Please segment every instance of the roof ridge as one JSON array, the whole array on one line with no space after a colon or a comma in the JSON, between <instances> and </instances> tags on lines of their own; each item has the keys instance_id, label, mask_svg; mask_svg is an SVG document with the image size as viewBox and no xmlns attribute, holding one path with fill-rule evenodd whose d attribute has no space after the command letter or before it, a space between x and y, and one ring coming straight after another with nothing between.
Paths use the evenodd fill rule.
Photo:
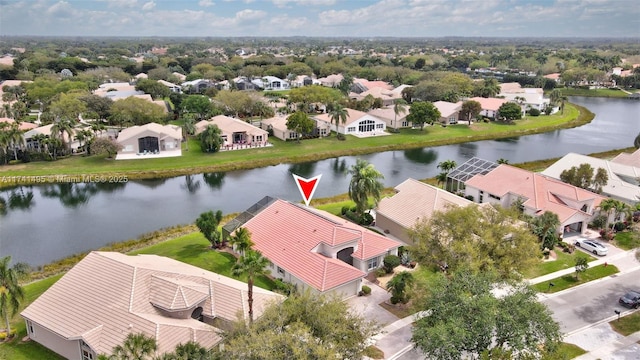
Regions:
<instances>
[{"instance_id":1,"label":"roof ridge","mask_svg":"<svg viewBox=\"0 0 640 360\"><path fill-rule=\"evenodd\" d=\"M322 275L322 281L321 288L323 292L325 290L327 273L328 259L324 259L324 265Z\"/></svg>"},{"instance_id":2,"label":"roof ridge","mask_svg":"<svg viewBox=\"0 0 640 360\"><path fill-rule=\"evenodd\" d=\"M131 284L130 298L129 303L129 312L131 313L132 311L134 299L135 287L138 267L136 266L132 266L133 268L133 272Z\"/></svg>"}]
</instances>

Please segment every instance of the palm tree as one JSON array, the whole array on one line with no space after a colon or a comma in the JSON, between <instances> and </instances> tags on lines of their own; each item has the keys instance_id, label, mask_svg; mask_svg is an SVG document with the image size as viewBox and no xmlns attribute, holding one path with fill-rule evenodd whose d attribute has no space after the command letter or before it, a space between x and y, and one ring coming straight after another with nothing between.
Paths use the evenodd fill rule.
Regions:
<instances>
[{"instance_id":1,"label":"palm tree","mask_svg":"<svg viewBox=\"0 0 640 360\"><path fill-rule=\"evenodd\" d=\"M17 150L22 148L24 144L24 135L22 131L18 127L17 123L13 123L4 133L5 137L4 141L8 143L8 144L13 150L14 156L14 160L18 160L17 155Z\"/></svg>"},{"instance_id":2,"label":"palm tree","mask_svg":"<svg viewBox=\"0 0 640 360\"><path fill-rule=\"evenodd\" d=\"M600 210L605 212L606 214L605 229L609 230L609 221L611 213L611 211L615 209L617 201L618 200L607 198L609 199L602 200L599 206Z\"/></svg>"},{"instance_id":3,"label":"palm tree","mask_svg":"<svg viewBox=\"0 0 640 360\"><path fill-rule=\"evenodd\" d=\"M263 257L259 251L253 250L247 250L244 255L240 256L232 268L232 274L237 277L247 274L248 280L248 312L250 323L253 323L253 286L255 277L268 274L268 270L265 268L269 265L269 260Z\"/></svg>"},{"instance_id":4,"label":"palm tree","mask_svg":"<svg viewBox=\"0 0 640 360\"><path fill-rule=\"evenodd\" d=\"M558 89L554 89L554 90L550 92L549 97L551 103L555 105L560 103L561 102L562 94L560 90Z\"/></svg>"},{"instance_id":5,"label":"palm tree","mask_svg":"<svg viewBox=\"0 0 640 360\"><path fill-rule=\"evenodd\" d=\"M538 236L541 241L541 249L547 248L551 250L555 246L556 238L556 230L561 224L558 215L554 213L549 211L545 211L545 212L533 220L534 228L534 233Z\"/></svg>"},{"instance_id":6,"label":"palm tree","mask_svg":"<svg viewBox=\"0 0 640 360\"><path fill-rule=\"evenodd\" d=\"M217 125L213 124L214 125L210 124L201 132L199 136L202 146L202 150L206 152L217 152L220 148L221 143L222 141L221 136L221 132Z\"/></svg>"},{"instance_id":7,"label":"palm tree","mask_svg":"<svg viewBox=\"0 0 640 360\"><path fill-rule=\"evenodd\" d=\"M67 148L69 144L66 143L64 135L65 133L68 135L68 139L72 139L72 136L74 124L71 120L63 118L59 118L54 124L51 128L51 132L52 136L60 139L62 143L63 148Z\"/></svg>"},{"instance_id":8,"label":"palm tree","mask_svg":"<svg viewBox=\"0 0 640 360\"><path fill-rule=\"evenodd\" d=\"M85 129L78 131L77 130L75 138L79 143L80 147L83 151L87 150L85 148L87 143L91 140L93 136L93 132L89 130Z\"/></svg>"},{"instance_id":9,"label":"palm tree","mask_svg":"<svg viewBox=\"0 0 640 360\"><path fill-rule=\"evenodd\" d=\"M394 114L394 126L391 127L397 130L398 129L397 122L397 116L402 113L406 112L406 111L408 107L408 103L403 99L396 99L394 102L394 108L393 106Z\"/></svg>"},{"instance_id":10,"label":"palm tree","mask_svg":"<svg viewBox=\"0 0 640 360\"><path fill-rule=\"evenodd\" d=\"M484 80L484 84L482 90L482 97L489 98L489 97L493 97L500 93L501 89L496 79L490 78L491 79L486 79Z\"/></svg>"},{"instance_id":11,"label":"palm tree","mask_svg":"<svg viewBox=\"0 0 640 360\"><path fill-rule=\"evenodd\" d=\"M345 124L346 124L348 116L348 112L346 108L344 108L341 104L335 103L334 104L332 108L329 113L329 115L331 123L335 122L336 124L336 133L338 133L339 135L338 127L340 123Z\"/></svg>"},{"instance_id":12,"label":"palm tree","mask_svg":"<svg viewBox=\"0 0 640 360\"><path fill-rule=\"evenodd\" d=\"M9 266L11 259L10 255L0 259L0 315L4 317L7 333L7 337L11 337L10 317L16 314L20 306L20 302L24 297L24 293L22 288L18 282L20 276L24 273L18 268Z\"/></svg>"},{"instance_id":13,"label":"palm tree","mask_svg":"<svg viewBox=\"0 0 640 360\"><path fill-rule=\"evenodd\" d=\"M457 163L453 160L448 160L438 163L437 168L441 169L443 172L447 173L454 169L457 165Z\"/></svg>"},{"instance_id":14,"label":"palm tree","mask_svg":"<svg viewBox=\"0 0 640 360\"><path fill-rule=\"evenodd\" d=\"M381 196L381 192L384 187L382 183L378 179L384 179L384 177L373 165L362 159L357 159L357 163L350 168L349 173L352 177L350 183L348 192L350 199L356 203L356 211L358 215L362 215L368 204L368 200L369 196L373 196L374 200L374 204L377 204Z\"/></svg>"},{"instance_id":15,"label":"palm tree","mask_svg":"<svg viewBox=\"0 0 640 360\"><path fill-rule=\"evenodd\" d=\"M96 136L100 133L101 135L102 131L106 130L106 129L105 125L99 122L95 122L91 124L91 130L94 134Z\"/></svg>"},{"instance_id":16,"label":"palm tree","mask_svg":"<svg viewBox=\"0 0 640 360\"><path fill-rule=\"evenodd\" d=\"M244 255L246 251L254 245L251 239L251 233L247 228L241 227L236 229L234 234L230 240L231 244L234 245L235 249L239 254Z\"/></svg>"},{"instance_id":17,"label":"palm tree","mask_svg":"<svg viewBox=\"0 0 640 360\"><path fill-rule=\"evenodd\" d=\"M413 276L410 272L402 271L395 275L386 285L387 290L392 293L391 302L394 304L398 302L406 303L407 298L406 293L407 288L413 284L414 280Z\"/></svg>"},{"instance_id":18,"label":"palm tree","mask_svg":"<svg viewBox=\"0 0 640 360\"><path fill-rule=\"evenodd\" d=\"M148 359L157 349L157 344L155 338L149 337L142 333L130 333L122 344L113 348L113 353L112 358L120 360L141 360Z\"/></svg>"}]
</instances>

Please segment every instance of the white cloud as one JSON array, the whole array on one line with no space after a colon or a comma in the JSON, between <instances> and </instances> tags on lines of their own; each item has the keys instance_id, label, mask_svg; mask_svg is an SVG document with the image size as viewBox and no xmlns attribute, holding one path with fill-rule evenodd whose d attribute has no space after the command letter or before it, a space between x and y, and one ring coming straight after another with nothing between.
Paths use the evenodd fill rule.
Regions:
<instances>
[{"instance_id":1,"label":"white cloud","mask_svg":"<svg viewBox=\"0 0 640 360\"><path fill-rule=\"evenodd\" d=\"M238 20L255 20L263 18L268 14L265 11L259 10L246 9L241 11L237 12L235 18Z\"/></svg>"},{"instance_id":2,"label":"white cloud","mask_svg":"<svg viewBox=\"0 0 640 360\"><path fill-rule=\"evenodd\" d=\"M275 5L280 8L284 8L291 4L295 4L303 6L328 6L335 5L336 0L272 0ZM248 1L254 1L250 0Z\"/></svg>"},{"instance_id":3,"label":"white cloud","mask_svg":"<svg viewBox=\"0 0 640 360\"><path fill-rule=\"evenodd\" d=\"M113 8L132 8L137 6L137 0L106 0L104 1L108 3L108 7Z\"/></svg>"},{"instance_id":4,"label":"white cloud","mask_svg":"<svg viewBox=\"0 0 640 360\"><path fill-rule=\"evenodd\" d=\"M155 8L156 4L154 1L149 1L142 6L142 10L147 11L149 11Z\"/></svg>"},{"instance_id":5,"label":"white cloud","mask_svg":"<svg viewBox=\"0 0 640 360\"><path fill-rule=\"evenodd\" d=\"M198 2L199 6L204 7L209 7L214 5L214 2L211 0L201 0Z\"/></svg>"},{"instance_id":6,"label":"white cloud","mask_svg":"<svg viewBox=\"0 0 640 360\"><path fill-rule=\"evenodd\" d=\"M66 1L59 1L51 6L46 10L46 14L53 17L62 18L66 18L74 16L75 11L71 5Z\"/></svg>"}]
</instances>

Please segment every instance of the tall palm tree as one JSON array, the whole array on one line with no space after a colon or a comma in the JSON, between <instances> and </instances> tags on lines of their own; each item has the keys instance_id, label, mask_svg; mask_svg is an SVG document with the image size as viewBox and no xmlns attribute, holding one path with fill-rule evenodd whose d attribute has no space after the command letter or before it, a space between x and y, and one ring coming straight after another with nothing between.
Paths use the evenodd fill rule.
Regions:
<instances>
[{"instance_id":1,"label":"tall palm tree","mask_svg":"<svg viewBox=\"0 0 640 360\"><path fill-rule=\"evenodd\" d=\"M22 131L18 127L17 123L12 123L10 127L4 132L6 138L5 140L8 144L13 150L14 156L14 160L18 160L17 155L17 150L23 148L25 142L24 139L24 135Z\"/></svg>"},{"instance_id":2,"label":"tall palm tree","mask_svg":"<svg viewBox=\"0 0 640 360\"><path fill-rule=\"evenodd\" d=\"M268 270L265 268L269 265L269 260L263 257L259 251L253 250L247 250L244 255L240 256L232 268L232 274L237 277L244 275L247 275L248 279L248 312L250 323L253 323L253 289L255 277L268 274Z\"/></svg>"},{"instance_id":3,"label":"tall palm tree","mask_svg":"<svg viewBox=\"0 0 640 360\"><path fill-rule=\"evenodd\" d=\"M408 107L408 103L403 99L398 99L394 100L394 108L393 106L394 114L394 126L391 127L397 130L398 129L397 122L397 116L402 113L406 112L406 111Z\"/></svg>"},{"instance_id":4,"label":"tall palm tree","mask_svg":"<svg viewBox=\"0 0 640 360\"><path fill-rule=\"evenodd\" d=\"M447 174L457 166L457 163L453 160L447 160L439 163L438 162L437 168L441 169L443 172Z\"/></svg>"},{"instance_id":5,"label":"tall palm tree","mask_svg":"<svg viewBox=\"0 0 640 360\"><path fill-rule=\"evenodd\" d=\"M484 84L482 90L482 97L489 98L489 97L493 97L500 93L501 89L496 79L490 78L491 79L486 79L484 80Z\"/></svg>"},{"instance_id":6,"label":"tall palm tree","mask_svg":"<svg viewBox=\"0 0 640 360\"><path fill-rule=\"evenodd\" d=\"M378 181L385 178L373 165L362 159L357 159L357 163L350 168L349 173L352 177L350 183L348 192L350 199L356 203L356 210L357 214L362 215L365 209L368 205L368 199L370 195L374 198L374 204L378 203L381 196L381 192L384 187L382 182Z\"/></svg>"},{"instance_id":7,"label":"tall palm tree","mask_svg":"<svg viewBox=\"0 0 640 360\"><path fill-rule=\"evenodd\" d=\"M64 133L66 133L70 141L73 135L73 131L74 125L73 121L65 118L59 118L53 125L51 128L51 133L52 137L56 137L60 139L62 143L63 148L68 149L69 144L65 141Z\"/></svg>"},{"instance_id":8,"label":"tall palm tree","mask_svg":"<svg viewBox=\"0 0 640 360\"><path fill-rule=\"evenodd\" d=\"M549 211L545 211L544 213L537 217L533 220L534 230L533 232L538 236L541 241L541 249L547 248L551 250L555 245L556 234L556 230L561 224L558 215L554 213Z\"/></svg>"},{"instance_id":9,"label":"tall palm tree","mask_svg":"<svg viewBox=\"0 0 640 360\"><path fill-rule=\"evenodd\" d=\"M20 302L24 297L24 293L22 288L18 282L22 272L15 267L8 267L11 260L10 255L0 259L0 315L4 317L8 337L11 337L10 317L16 314L20 306Z\"/></svg>"},{"instance_id":10,"label":"tall palm tree","mask_svg":"<svg viewBox=\"0 0 640 360\"><path fill-rule=\"evenodd\" d=\"M213 124L214 125L210 124L200 133L199 138L201 142L201 147L203 151L208 152L217 152L220 148L222 140L221 137L221 132L217 125Z\"/></svg>"},{"instance_id":11,"label":"tall palm tree","mask_svg":"<svg viewBox=\"0 0 640 360\"><path fill-rule=\"evenodd\" d=\"M155 338L149 337L142 333L130 333L122 344L113 348L113 358L120 360L144 360L150 358L157 349L157 344Z\"/></svg>"},{"instance_id":12,"label":"tall palm tree","mask_svg":"<svg viewBox=\"0 0 640 360\"><path fill-rule=\"evenodd\" d=\"M335 103L334 104L332 108L329 113L329 116L331 123L335 122L336 124L336 133L340 134L339 133L338 127L341 122L344 126L346 124L348 116L348 112L346 108L344 108L341 104Z\"/></svg>"},{"instance_id":13,"label":"tall palm tree","mask_svg":"<svg viewBox=\"0 0 640 360\"><path fill-rule=\"evenodd\" d=\"M554 105L556 105L560 103L561 102L562 94L560 90L559 89L555 89L551 91L549 95L550 102Z\"/></svg>"},{"instance_id":14,"label":"tall palm tree","mask_svg":"<svg viewBox=\"0 0 640 360\"><path fill-rule=\"evenodd\" d=\"M75 138L79 143L80 147L82 150L80 151L85 151L86 144L91 141L91 139L93 136L93 132L87 129L83 129L76 132Z\"/></svg>"},{"instance_id":15,"label":"tall palm tree","mask_svg":"<svg viewBox=\"0 0 640 360\"><path fill-rule=\"evenodd\" d=\"M244 255L246 251L254 245L251 239L251 233L247 228L241 227L236 229L233 235L230 240L230 243L235 246L235 249L239 254Z\"/></svg>"},{"instance_id":16,"label":"tall palm tree","mask_svg":"<svg viewBox=\"0 0 640 360\"><path fill-rule=\"evenodd\" d=\"M602 200L599 206L600 210L605 212L606 214L605 229L609 230L609 220L611 213L611 211L615 209L616 207L617 200L609 198L608 199Z\"/></svg>"},{"instance_id":17,"label":"tall palm tree","mask_svg":"<svg viewBox=\"0 0 640 360\"><path fill-rule=\"evenodd\" d=\"M91 124L91 131L95 134L93 135L97 136L102 133L102 131L106 130L106 129L105 125L100 122L95 122Z\"/></svg>"}]
</instances>

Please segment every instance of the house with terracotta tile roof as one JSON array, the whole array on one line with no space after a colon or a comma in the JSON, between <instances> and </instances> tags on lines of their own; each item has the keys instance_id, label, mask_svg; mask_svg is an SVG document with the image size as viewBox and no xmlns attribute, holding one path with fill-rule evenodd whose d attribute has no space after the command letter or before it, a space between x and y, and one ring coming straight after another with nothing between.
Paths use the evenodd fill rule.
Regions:
<instances>
[{"instance_id":1,"label":"house with terracotta tile roof","mask_svg":"<svg viewBox=\"0 0 640 360\"><path fill-rule=\"evenodd\" d=\"M509 101L505 99L496 98L492 98L474 97L467 100L475 101L481 104L481 111L479 115L490 118L495 118L497 113L500 106Z\"/></svg>"},{"instance_id":2,"label":"house with terracotta tile roof","mask_svg":"<svg viewBox=\"0 0 640 360\"><path fill-rule=\"evenodd\" d=\"M394 188L396 192L394 195L381 199L376 210L376 227L404 242L409 245L413 244L408 234L408 230L414 227L419 220L430 218L435 211L445 211L452 207L461 207L473 204L473 202L444 190L424 183L414 179L409 178Z\"/></svg>"},{"instance_id":3,"label":"house with terracotta tile roof","mask_svg":"<svg viewBox=\"0 0 640 360\"><path fill-rule=\"evenodd\" d=\"M245 283L190 265L169 258L153 255L142 255L130 256L119 253L94 251L89 254L25 309L20 313L26 322L27 333L30 339L71 360L83 360L96 359L99 354L111 354L113 347L122 344L129 333L142 333L156 340L158 347L155 357L173 351L178 344L194 341L209 349L221 341L220 328L238 319L239 315L248 321L248 289ZM254 316L259 317L270 303L283 301L283 296L254 286L253 291L253 302Z\"/></svg>"},{"instance_id":4,"label":"house with terracotta tile roof","mask_svg":"<svg viewBox=\"0 0 640 360\"><path fill-rule=\"evenodd\" d=\"M439 110L441 115L438 121L442 124L449 125L453 124L457 124L460 116L460 112L462 108L462 102L453 103L444 101L437 101L432 104Z\"/></svg>"},{"instance_id":5,"label":"house with terracotta tile roof","mask_svg":"<svg viewBox=\"0 0 640 360\"><path fill-rule=\"evenodd\" d=\"M223 115L217 115L208 120L203 120L195 124L196 131L196 135L201 133L209 125L216 125L220 129L223 142L223 146L242 145L257 145L264 146L268 141L268 132L262 129L244 121Z\"/></svg>"},{"instance_id":6,"label":"house with terracotta tile roof","mask_svg":"<svg viewBox=\"0 0 640 360\"><path fill-rule=\"evenodd\" d=\"M569 153L544 170L541 174L560 180L560 176L563 171L568 170L572 167L578 167L582 164L588 164L596 171L601 168L605 170L608 177L608 181L602 188L602 195L633 205L640 201L640 167L637 167L575 153Z\"/></svg>"},{"instance_id":7,"label":"house with terracotta tile roof","mask_svg":"<svg viewBox=\"0 0 640 360\"><path fill-rule=\"evenodd\" d=\"M634 152L630 154L628 153L621 153L612 159L611 162L617 163L630 166L633 166L637 168L640 168L640 149L639 149Z\"/></svg>"},{"instance_id":8,"label":"house with terracotta tile roof","mask_svg":"<svg viewBox=\"0 0 640 360\"><path fill-rule=\"evenodd\" d=\"M118 134L117 141L122 147L115 159L131 159L128 155L143 154L150 154L163 153L168 156L181 156L181 151L182 131L181 127L174 125L163 125L155 123L149 123L144 125L134 126L124 129Z\"/></svg>"},{"instance_id":9,"label":"house with terracotta tile roof","mask_svg":"<svg viewBox=\"0 0 640 360\"><path fill-rule=\"evenodd\" d=\"M33 123L22 121L23 122L19 122L18 129L23 131L27 131L38 127L39 126ZM0 117L0 122L5 123L11 124L15 123L15 120L10 118L4 117Z\"/></svg>"},{"instance_id":10,"label":"house with terracotta tile roof","mask_svg":"<svg viewBox=\"0 0 640 360\"><path fill-rule=\"evenodd\" d=\"M413 123L409 121L405 118L409 115L409 105L403 110L396 115L393 105L384 107L373 109L366 113L385 121L387 128L392 128L394 129L411 127Z\"/></svg>"},{"instance_id":11,"label":"house with terracotta tile roof","mask_svg":"<svg viewBox=\"0 0 640 360\"><path fill-rule=\"evenodd\" d=\"M254 249L260 251L271 263L268 269L274 277L293 284L300 290L308 290L320 294L334 294L344 297L355 296L361 290L362 280L368 273L380 267L386 255L397 255L397 250L401 243L326 212L281 200L267 197L248 209L223 227L223 236L227 237L240 227L250 230Z\"/></svg>"},{"instance_id":12,"label":"house with terracotta tile roof","mask_svg":"<svg viewBox=\"0 0 640 360\"><path fill-rule=\"evenodd\" d=\"M386 126L386 122L378 117L354 109L346 108L347 114L347 120L345 124L339 123L341 124L332 123L330 115L326 113L313 116L313 118L318 122L322 122L329 126L332 130L343 134L347 134L357 135L365 133L381 133L385 132Z\"/></svg>"},{"instance_id":13,"label":"house with terracotta tile roof","mask_svg":"<svg viewBox=\"0 0 640 360\"><path fill-rule=\"evenodd\" d=\"M285 141L298 139L298 133L287 128L286 124L288 115L282 114L278 114L271 118L261 120L260 128L268 132L271 131L274 136ZM324 137L330 135L330 128L327 123L314 120L315 125L311 135L315 136Z\"/></svg>"},{"instance_id":14,"label":"house with terracotta tile roof","mask_svg":"<svg viewBox=\"0 0 640 360\"><path fill-rule=\"evenodd\" d=\"M344 78L345 77L341 74L333 74L323 78L318 78L317 80L322 86L331 87L335 87L339 85L340 83Z\"/></svg>"},{"instance_id":15,"label":"house with terracotta tile roof","mask_svg":"<svg viewBox=\"0 0 640 360\"><path fill-rule=\"evenodd\" d=\"M549 177L504 164L501 164L485 174L480 173L465 181L465 197L472 197L474 202L498 204L504 207L508 207L521 200L524 213L533 216L538 216L547 211L557 214L561 223L557 230L561 233L581 234L587 230L587 224L600 212L596 210L600 203L605 197Z\"/></svg>"}]
</instances>

